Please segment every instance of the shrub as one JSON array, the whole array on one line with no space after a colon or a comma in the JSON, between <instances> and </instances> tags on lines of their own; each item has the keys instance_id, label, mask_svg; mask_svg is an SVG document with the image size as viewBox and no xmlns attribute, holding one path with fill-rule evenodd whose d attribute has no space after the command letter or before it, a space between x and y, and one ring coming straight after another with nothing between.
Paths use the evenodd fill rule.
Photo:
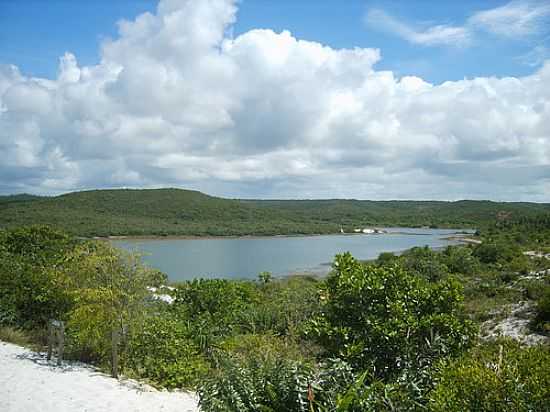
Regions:
<instances>
[{"instance_id":1,"label":"shrub","mask_svg":"<svg viewBox=\"0 0 550 412\"><path fill-rule=\"evenodd\" d=\"M204 381L199 391L201 410L205 412L237 411L242 412L262 411L269 412L291 412L332 411L336 410L339 396L356 378L348 364L338 359L330 359L316 367L307 361L288 358L284 353L272 352L263 352L259 350L246 357L233 356L227 353L219 353L218 358L218 370Z\"/></svg>"},{"instance_id":2,"label":"shrub","mask_svg":"<svg viewBox=\"0 0 550 412\"><path fill-rule=\"evenodd\" d=\"M327 279L322 298L324 303L322 316L312 321L307 334L317 337L330 356L342 357L358 370L372 370L374 377L385 380L397 376L407 369L421 370L431 364L433 360L443 356L457 354L471 343L475 332L473 325L462 317L462 294L460 284L451 279L435 283L407 273L400 266L386 267L364 266L348 253L336 256L333 273Z\"/></svg>"},{"instance_id":3,"label":"shrub","mask_svg":"<svg viewBox=\"0 0 550 412\"><path fill-rule=\"evenodd\" d=\"M320 308L318 290L319 282L314 278L297 276L263 285L260 290L259 301L243 313L242 324L250 332L262 332L271 331L276 334L283 335L299 335L303 324L317 314Z\"/></svg>"},{"instance_id":4,"label":"shrub","mask_svg":"<svg viewBox=\"0 0 550 412\"><path fill-rule=\"evenodd\" d=\"M197 319L205 315L210 315L213 319L230 326L234 323L233 314L238 313L257 300L257 291L254 283L245 281L231 281L224 279L194 279L196 280L181 283L176 287L175 296L174 309L180 312L180 315L185 318Z\"/></svg>"},{"instance_id":5,"label":"shrub","mask_svg":"<svg viewBox=\"0 0 550 412\"><path fill-rule=\"evenodd\" d=\"M367 386L368 374L365 372L351 385L341 394L337 395L335 412L383 412L424 410L423 400L419 394L418 388L415 388L413 383L400 381L392 383L386 383L374 380Z\"/></svg>"},{"instance_id":6,"label":"shrub","mask_svg":"<svg viewBox=\"0 0 550 412\"><path fill-rule=\"evenodd\" d=\"M64 318L74 303L70 291L71 277L63 271L66 255L75 245L74 240L62 233L45 226L32 226L27 228L20 228L0 233L0 322L4 324L18 325L30 328L43 327L50 318Z\"/></svg>"},{"instance_id":7,"label":"shrub","mask_svg":"<svg viewBox=\"0 0 550 412\"><path fill-rule=\"evenodd\" d=\"M543 286L537 301L536 308L536 318L535 320L537 328L542 331L547 333L550 332L550 285Z\"/></svg>"},{"instance_id":8,"label":"shrub","mask_svg":"<svg viewBox=\"0 0 550 412\"><path fill-rule=\"evenodd\" d=\"M259 352L267 356L280 356L290 360L301 361L306 361L308 357L301 344L285 337L281 337L270 334L246 334L229 337L220 344L220 348L232 356L242 360L254 355Z\"/></svg>"},{"instance_id":9,"label":"shrub","mask_svg":"<svg viewBox=\"0 0 550 412\"><path fill-rule=\"evenodd\" d=\"M441 257L451 273L458 273L470 276L479 271L479 261L472 253L472 248L461 246L448 246L441 255Z\"/></svg>"},{"instance_id":10,"label":"shrub","mask_svg":"<svg viewBox=\"0 0 550 412\"><path fill-rule=\"evenodd\" d=\"M396 260L400 259L394 253L388 252L384 252L379 254L378 259L377 257L376 262L379 266L383 266L391 264L396 262Z\"/></svg>"},{"instance_id":11,"label":"shrub","mask_svg":"<svg viewBox=\"0 0 550 412\"><path fill-rule=\"evenodd\" d=\"M401 265L408 273L422 277L430 281L437 281L446 277L449 273L448 267L440 261L440 254L427 247L416 247L404 253L401 258Z\"/></svg>"},{"instance_id":12,"label":"shrub","mask_svg":"<svg viewBox=\"0 0 550 412\"><path fill-rule=\"evenodd\" d=\"M308 411L308 385L312 371L311 366L291 360L277 354L258 352L244 359L239 358L223 353L218 355L218 370L210 377L204 380L199 390L201 410L208 412L237 411L241 412L270 411L277 412L290 411Z\"/></svg>"},{"instance_id":13,"label":"shrub","mask_svg":"<svg viewBox=\"0 0 550 412\"><path fill-rule=\"evenodd\" d=\"M75 354L85 354L89 358L99 361L107 361L112 348L112 332L115 331L122 334L122 342L121 349L124 349L125 336L130 335L138 327L150 305L150 293L148 286L159 283L159 272L141 265L137 256L117 250L108 244L99 242L86 242L77 246L72 253L67 256L67 265L66 270L75 273L75 282L78 286L72 290L75 304L69 315L67 331L70 337L71 348Z\"/></svg>"},{"instance_id":14,"label":"shrub","mask_svg":"<svg viewBox=\"0 0 550 412\"><path fill-rule=\"evenodd\" d=\"M20 329L9 326L0 326L0 341L2 341L11 343L22 346L25 346L30 344L32 340L30 336L24 331Z\"/></svg>"},{"instance_id":15,"label":"shrub","mask_svg":"<svg viewBox=\"0 0 550 412\"><path fill-rule=\"evenodd\" d=\"M512 341L500 341L475 348L458 359L441 361L435 374L436 385L430 396L430 410L435 412L486 411L508 411L512 412L533 411L547 411L550 400L550 351L544 346L525 348Z\"/></svg>"},{"instance_id":16,"label":"shrub","mask_svg":"<svg viewBox=\"0 0 550 412\"><path fill-rule=\"evenodd\" d=\"M143 378L147 378L162 386L169 388L193 388L207 374L209 365L192 338L193 331L188 329L184 323L163 316L148 318L140 328L133 333L128 344L129 348L126 358L125 366L138 376Z\"/></svg>"}]
</instances>

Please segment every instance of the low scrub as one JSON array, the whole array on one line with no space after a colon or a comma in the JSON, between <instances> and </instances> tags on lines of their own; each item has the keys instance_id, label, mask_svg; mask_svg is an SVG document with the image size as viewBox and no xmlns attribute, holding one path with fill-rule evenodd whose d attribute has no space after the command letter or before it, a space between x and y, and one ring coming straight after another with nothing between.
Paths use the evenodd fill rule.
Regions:
<instances>
[{"instance_id":1,"label":"low scrub","mask_svg":"<svg viewBox=\"0 0 550 412\"><path fill-rule=\"evenodd\" d=\"M7 342L22 346L26 346L32 343L32 337L25 331L21 329L10 326L0 326L0 341Z\"/></svg>"},{"instance_id":2,"label":"low scrub","mask_svg":"<svg viewBox=\"0 0 550 412\"><path fill-rule=\"evenodd\" d=\"M512 412L547 411L550 404L550 350L545 346L526 348L522 348L519 344L512 341L502 341L475 348L456 360L445 360L440 363L434 376L436 385L430 397L429 409L435 412L488 411L507 411Z\"/></svg>"}]
</instances>

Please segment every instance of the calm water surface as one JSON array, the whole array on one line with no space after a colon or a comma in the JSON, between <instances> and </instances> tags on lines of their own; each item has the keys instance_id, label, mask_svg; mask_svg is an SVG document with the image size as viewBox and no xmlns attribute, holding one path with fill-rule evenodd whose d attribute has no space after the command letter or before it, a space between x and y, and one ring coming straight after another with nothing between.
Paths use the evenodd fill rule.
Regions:
<instances>
[{"instance_id":1,"label":"calm water surface","mask_svg":"<svg viewBox=\"0 0 550 412\"><path fill-rule=\"evenodd\" d=\"M370 235L335 235L292 237L189 239L115 240L113 244L124 249L140 252L144 254L143 259L145 263L166 273L171 281L187 280L200 277L207 278L256 278L261 271L269 271L275 276L283 276L295 273L305 272L319 274L327 274L335 254L349 251L358 259L374 259L382 252L397 252L417 246L441 247L457 243L443 238L457 232L458 230L390 228L388 234Z\"/></svg>"}]
</instances>

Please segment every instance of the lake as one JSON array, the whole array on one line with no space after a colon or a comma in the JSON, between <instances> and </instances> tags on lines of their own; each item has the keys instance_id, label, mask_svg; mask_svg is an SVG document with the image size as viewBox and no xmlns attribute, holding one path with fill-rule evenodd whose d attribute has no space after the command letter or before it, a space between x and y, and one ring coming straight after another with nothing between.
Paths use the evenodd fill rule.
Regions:
<instances>
[{"instance_id":1,"label":"lake","mask_svg":"<svg viewBox=\"0 0 550 412\"><path fill-rule=\"evenodd\" d=\"M413 247L426 245L435 248L456 244L456 240L443 239L458 232L458 230L441 229L386 228L387 234L357 235L334 235L287 237L201 238L193 239L135 239L113 240L114 245L121 248L142 253L144 263L165 272L171 281L189 280L195 278L209 278L256 279L259 272L268 271L275 276L283 276L295 273L311 273L321 275L328 273L332 260L336 254L348 251L357 259L373 259L383 252L399 252Z\"/></svg>"}]
</instances>

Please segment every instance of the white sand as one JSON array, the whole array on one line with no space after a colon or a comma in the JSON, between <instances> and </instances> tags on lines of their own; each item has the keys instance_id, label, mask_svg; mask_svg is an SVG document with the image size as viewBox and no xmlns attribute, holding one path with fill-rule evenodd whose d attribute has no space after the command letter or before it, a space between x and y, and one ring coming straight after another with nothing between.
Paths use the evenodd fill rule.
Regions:
<instances>
[{"instance_id":1,"label":"white sand","mask_svg":"<svg viewBox=\"0 0 550 412\"><path fill-rule=\"evenodd\" d=\"M534 307L532 303L526 301L513 304L505 305L491 314L497 316L505 311L509 314L503 319L491 319L482 323L481 328L481 337L485 340L492 340L498 337L509 337L518 341L527 346L550 343L550 338L532 331L529 326L534 316Z\"/></svg>"},{"instance_id":2,"label":"white sand","mask_svg":"<svg viewBox=\"0 0 550 412\"><path fill-rule=\"evenodd\" d=\"M90 412L147 412L162 411L195 412L199 410L196 396L186 393L157 391L150 387L131 380L120 381L111 378L84 364L66 363L58 368L53 360L49 362L45 359L45 355L36 353L16 345L0 342L0 412L63 412L67 411Z\"/></svg>"}]
</instances>

